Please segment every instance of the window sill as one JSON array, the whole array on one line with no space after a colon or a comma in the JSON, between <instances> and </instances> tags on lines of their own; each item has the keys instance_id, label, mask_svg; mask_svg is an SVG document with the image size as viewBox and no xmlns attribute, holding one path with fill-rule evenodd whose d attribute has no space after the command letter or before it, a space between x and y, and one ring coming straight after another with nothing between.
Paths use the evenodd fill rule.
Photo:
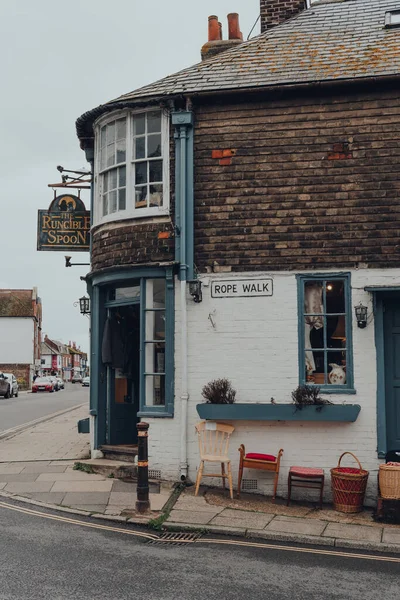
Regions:
<instances>
[{"instance_id":1,"label":"window sill","mask_svg":"<svg viewBox=\"0 0 400 600\"><path fill-rule=\"evenodd\" d=\"M150 411L141 411L136 414L140 418L173 418L175 414L167 412L153 411L155 412L148 410Z\"/></svg>"},{"instance_id":2,"label":"window sill","mask_svg":"<svg viewBox=\"0 0 400 600\"><path fill-rule=\"evenodd\" d=\"M321 385L315 384L311 384L311 386L320 387L320 394L333 394L354 395L358 392L353 388L348 388L343 386ZM305 382L300 385L305 385L310 386L310 382Z\"/></svg>"},{"instance_id":3,"label":"window sill","mask_svg":"<svg viewBox=\"0 0 400 600\"><path fill-rule=\"evenodd\" d=\"M345 422L355 422L361 410L361 406L357 404L339 404L316 406L307 406L299 410L292 404L265 404L261 403L257 404L252 403L216 404L198 404L196 408L200 418L208 420L244 420L267 421L312 421Z\"/></svg>"}]
</instances>

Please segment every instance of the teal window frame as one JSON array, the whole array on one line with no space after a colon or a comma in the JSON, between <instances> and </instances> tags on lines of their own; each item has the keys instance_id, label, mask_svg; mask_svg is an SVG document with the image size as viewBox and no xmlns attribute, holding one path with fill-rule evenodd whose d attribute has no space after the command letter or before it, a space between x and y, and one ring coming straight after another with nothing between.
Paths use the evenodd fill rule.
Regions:
<instances>
[{"instance_id":1,"label":"teal window frame","mask_svg":"<svg viewBox=\"0 0 400 600\"><path fill-rule=\"evenodd\" d=\"M351 282L351 277L350 273L317 273L311 274L297 275L298 293L298 339L299 361L299 385L315 385L306 381L305 370L305 342L304 317L304 292L306 283L311 281L321 281L325 282L344 281L346 324L346 383L342 385L318 384L324 394L355 394L354 383L353 358L352 319ZM324 355L326 356L329 350L324 343Z\"/></svg>"}]
</instances>

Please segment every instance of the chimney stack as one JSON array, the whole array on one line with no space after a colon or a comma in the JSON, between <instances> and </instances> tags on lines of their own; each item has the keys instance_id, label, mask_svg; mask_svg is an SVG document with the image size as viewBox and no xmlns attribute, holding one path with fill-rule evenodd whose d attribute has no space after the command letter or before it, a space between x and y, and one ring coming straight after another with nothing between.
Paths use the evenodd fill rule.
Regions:
<instances>
[{"instance_id":1,"label":"chimney stack","mask_svg":"<svg viewBox=\"0 0 400 600\"><path fill-rule=\"evenodd\" d=\"M202 48L200 53L203 61L237 45L242 43L243 37L239 25L239 15L236 13L230 13L228 16L228 22L229 40L222 40L222 26L218 19L218 17L214 15L209 16L208 21L208 41Z\"/></svg>"},{"instance_id":2,"label":"chimney stack","mask_svg":"<svg viewBox=\"0 0 400 600\"><path fill-rule=\"evenodd\" d=\"M305 0L260 0L261 30L261 34L274 27L283 23L294 16L302 12L307 6Z\"/></svg>"}]
</instances>

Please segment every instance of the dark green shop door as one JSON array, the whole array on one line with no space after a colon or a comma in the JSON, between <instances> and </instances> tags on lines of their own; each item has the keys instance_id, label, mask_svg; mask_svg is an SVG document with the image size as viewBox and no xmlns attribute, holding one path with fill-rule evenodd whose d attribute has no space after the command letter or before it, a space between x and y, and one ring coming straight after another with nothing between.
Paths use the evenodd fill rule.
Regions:
<instances>
[{"instance_id":1,"label":"dark green shop door","mask_svg":"<svg viewBox=\"0 0 400 600\"><path fill-rule=\"evenodd\" d=\"M400 449L400 304L399 300L388 300L384 302L384 337L385 359L385 391L386 413L387 450Z\"/></svg>"},{"instance_id":2,"label":"dark green shop door","mask_svg":"<svg viewBox=\"0 0 400 600\"><path fill-rule=\"evenodd\" d=\"M107 370L108 388L108 429L107 442L111 445L131 445L137 443L137 424L139 420L137 414L139 410L140 380L139 374L140 344L140 309L139 304L130 304L113 308L109 310L110 327L109 342L112 349L110 356L110 363Z\"/></svg>"}]
</instances>

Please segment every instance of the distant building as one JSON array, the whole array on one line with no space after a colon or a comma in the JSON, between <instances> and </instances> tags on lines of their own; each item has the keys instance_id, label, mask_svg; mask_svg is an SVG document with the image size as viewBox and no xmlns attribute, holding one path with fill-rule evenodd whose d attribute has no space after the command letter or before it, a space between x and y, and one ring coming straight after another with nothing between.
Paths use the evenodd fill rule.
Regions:
<instances>
[{"instance_id":1,"label":"distant building","mask_svg":"<svg viewBox=\"0 0 400 600\"><path fill-rule=\"evenodd\" d=\"M0 289L0 371L13 373L20 381L20 387L30 387L33 375L40 367L41 326L42 320L42 305L36 287L32 289Z\"/></svg>"},{"instance_id":2,"label":"distant building","mask_svg":"<svg viewBox=\"0 0 400 600\"><path fill-rule=\"evenodd\" d=\"M68 382L71 378L71 371L72 371L70 355L68 346L62 342L50 339L46 334L44 340L41 345L41 370L43 374L48 374L58 375Z\"/></svg>"}]
</instances>

